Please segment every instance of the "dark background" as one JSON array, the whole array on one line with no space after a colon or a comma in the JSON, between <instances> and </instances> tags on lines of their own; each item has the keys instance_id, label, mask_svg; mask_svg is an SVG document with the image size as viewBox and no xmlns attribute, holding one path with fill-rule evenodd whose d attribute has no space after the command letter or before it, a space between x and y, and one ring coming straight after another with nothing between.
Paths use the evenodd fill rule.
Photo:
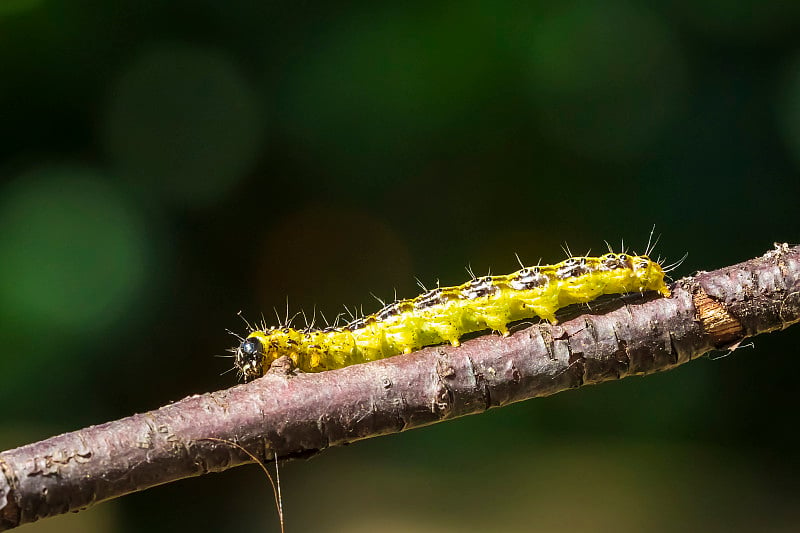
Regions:
<instances>
[{"instance_id":1,"label":"dark background","mask_svg":"<svg viewBox=\"0 0 800 533\"><path fill-rule=\"evenodd\" d=\"M771 1L748 4L707 0L658 3L465 1L389 3L5 0L0 5L0 223L0 448L9 448L234 384L228 360L213 358L236 342L224 329L245 330L236 313L272 319L272 308L316 309L333 318L343 303L378 309L370 291L383 298L415 296L415 276L428 285L461 283L468 263L477 273L515 270L515 251L527 263L561 261L564 241L577 253L604 250L604 239L643 250L653 223L662 237L656 252L671 260L690 254L675 276L721 267L763 253L776 241L800 242L800 2ZM419 430L332 450L310 461L286 464L281 471L288 531L790 531L800 523L795 378L800 369L797 330L765 336L723 360L705 358L672 372L570 392ZM252 466L156 488L81 513L28 526L26 531L277 531L277 520L267 479Z\"/></svg>"}]
</instances>

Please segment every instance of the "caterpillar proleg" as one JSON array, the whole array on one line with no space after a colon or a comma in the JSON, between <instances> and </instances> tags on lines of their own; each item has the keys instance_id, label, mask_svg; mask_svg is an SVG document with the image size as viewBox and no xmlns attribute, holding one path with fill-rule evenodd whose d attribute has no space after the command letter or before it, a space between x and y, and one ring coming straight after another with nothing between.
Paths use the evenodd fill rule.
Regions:
<instances>
[{"instance_id":1,"label":"caterpillar proleg","mask_svg":"<svg viewBox=\"0 0 800 533\"><path fill-rule=\"evenodd\" d=\"M352 320L347 325L336 327L295 329L286 324L279 327L253 329L233 351L236 369L247 380L262 376L276 358L287 355L299 370L306 372L325 371L411 352L425 346L447 343L457 346L465 334L485 330L492 330L509 336L508 324L519 320L538 317L555 323L557 310L572 304L589 302L604 294L655 291L666 297L671 294L665 283L665 269L647 256L611 252L598 257L572 257L554 265L525 267L508 275L476 277L460 286L436 288L412 299L399 300L385 306L376 313Z\"/></svg>"}]
</instances>

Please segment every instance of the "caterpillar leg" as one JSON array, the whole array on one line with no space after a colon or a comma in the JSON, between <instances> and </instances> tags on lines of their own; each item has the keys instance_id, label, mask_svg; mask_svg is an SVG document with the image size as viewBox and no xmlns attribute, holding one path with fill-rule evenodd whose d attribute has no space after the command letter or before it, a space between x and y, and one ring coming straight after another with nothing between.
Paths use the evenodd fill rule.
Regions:
<instances>
[{"instance_id":1,"label":"caterpillar leg","mask_svg":"<svg viewBox=\"0 0 800 533\"><path fill-rule=\"evenodd\" d=\"M456 347L461 345L459 340L460 336L458 329L448 323L444 324L439 323L435 329L438 342L449 342L452 346Z\"/></svg>"},{"instance_id":2,"label":"caterpillar leg","mask_svg":"<svg viewBox=\"0 0 800 533\"><path fill-rule=\"evenodd\" d=\"M511 331L509 330L505 324L499 325L501 324L493 324L495 325L490 325L490 328L498 333L503 337L507 337L511 335Z\"/></svg>"},{"instance_id":3,"label":"caterpillar leg","mask_svg":"<svg viewBox=\"0 0 800 533\"><path fill-rule=\"evenodd\" d=\"M548 321L551 325L555 325L558 324L558 320L556 318L554 314L550 315L540 317Z\"/></svg>"}]
</instances>

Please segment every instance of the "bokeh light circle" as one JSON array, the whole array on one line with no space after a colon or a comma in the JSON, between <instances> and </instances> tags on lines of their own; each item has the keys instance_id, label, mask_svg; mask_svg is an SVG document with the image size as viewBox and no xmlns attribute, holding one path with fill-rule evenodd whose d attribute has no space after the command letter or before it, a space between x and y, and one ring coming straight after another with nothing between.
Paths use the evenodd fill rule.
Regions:
<instances>
[{"instance_id":1,"label":"bokeh light circle","mask_svg":"<svg viewBox=\"0 0 800 533\"><path fill-rule=\"evenodd\" d=\"M98 331L121 318L145 283L147 277L148 249L143 222L135 211L103 176L91 170L70 168L51 168L24 174L0 192L0 304L6 324L26 330L33 326L49 335L64 334L75 337Z\"/></svg>"},{"instance_id":2,"label":"bokeh light circle","mask_svg":"<svg viewBox=\"0 0 800 533\"><path fill-rule=\"evenodd\" d=\"M260 106L250 85L231 59L213 48L197 48L180 44L164 44L146 49L127 66L112 87L105 119L105 142L111 157L120 173L137 184L180 205L201 206L213 203L238 183L253 165L259 149L263 127Z\"/></svg>"}]
</instances>

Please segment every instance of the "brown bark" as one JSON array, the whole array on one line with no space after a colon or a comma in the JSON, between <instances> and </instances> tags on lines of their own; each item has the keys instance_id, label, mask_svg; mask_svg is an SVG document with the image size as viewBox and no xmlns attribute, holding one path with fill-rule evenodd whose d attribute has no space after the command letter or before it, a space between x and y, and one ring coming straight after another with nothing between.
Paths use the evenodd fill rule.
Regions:
<instances>
[{"instance_id":1,"label":"brown bark","mask_svg":"<svg viewBox=\"0 0 800 533\"><path fill-rule=\"evenodd\" d=\"M674 283L670 299L652 295L630 295L593 302L588 315L585 307L569 309L559 325L535 324L504 338L489 334L467 341L460 347L436 346L407 355L322 373L293 375L276 366L263 378L218 392L192 396L150 412L69 433L0 453L0 529L8 529L49 516L78 510L115 497L190 476L219 471L251 461L244 453L213 438L237 442L261 457L287 459L312 455L332 446L410 429L516 402L586 385L670 369L715 349L734 349L747 337L784 328L800 320L800 247L780 245L760 258L712 272L702 272Z\"/></svg>"}]
</instances>

